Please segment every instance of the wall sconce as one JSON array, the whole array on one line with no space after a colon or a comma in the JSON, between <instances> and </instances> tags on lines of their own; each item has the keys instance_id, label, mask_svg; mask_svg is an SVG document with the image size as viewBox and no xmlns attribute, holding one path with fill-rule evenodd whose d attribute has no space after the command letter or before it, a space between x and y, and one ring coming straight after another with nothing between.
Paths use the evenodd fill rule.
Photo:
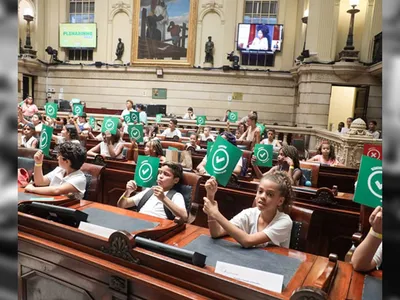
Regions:
<instances>
[{"instance_id":1,"label":"wall sconce","mask_svg":"<svg viewBox=\"0 0 400 300\"><path fill-rule=\"evenodd\" d=\"M31 57L34 58L36 57L36 53L37 51L32 50L31 40L30 29L30 22L33 21L34 17L33 14L33 10L29 7L24 9L24 13L23 17L27 22L26 36L25 45L23 51L25 56Z\"/></svg>"},{"instance_id":2,"label":"wall sconce","mask_svg":"<svg viewBox=\"0 0 400 300\"><path fill-rule=\"evenodd\" d=\"M309 56L309 51L305 49L306 47L307 30L308 24L309 9L306 9L304 12L302 19L301 19L303 24L305 24L305 29L304 40L303 49L301 53L297 58L298 61L303 62L305 58L308 58Z\"/></svg>"},{"instance_id":3,"label":"wall sconce","mask_svg":"<svg viewBox=\"0 0 400 300\"><path fill-rule=\"evenodd\" d=\"M161 68L157 68L156 70L156 74L158 78L162 78L163 76L163 69Z\"/></svg>"},{"instance_id":4,"label":"wall sconce","mask_svg":"<svg viewBox=\"0 0 400 300\"><path fill-rule=\"evenodd\" d=\"M343 50L339 53L339 58L342 60L349 61L353 61L358 59L358 55L359 51L354 51L355 48L353 44L353 38L354 24L355 14L361 11L355 7L359 4L359 0L350 0L349 2L352 9L347 10L347 12L351 15L349 28L349 32L347 38L346 45Z\"/></svg>"}]
</instances>

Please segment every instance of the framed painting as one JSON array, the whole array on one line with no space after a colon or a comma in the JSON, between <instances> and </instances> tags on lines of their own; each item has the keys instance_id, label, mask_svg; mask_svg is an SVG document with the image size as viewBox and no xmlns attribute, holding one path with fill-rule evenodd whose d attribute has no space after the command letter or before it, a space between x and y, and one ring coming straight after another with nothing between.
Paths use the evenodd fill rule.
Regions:
<instances>
[{"instance_id":1,"label":"framed painting","mask_svg":"<svg viewBox=\"0 0 400 300\"><path fill-rule=\"evenodd\" d=\"M132 55L131 62L135 65L158 65L181 66L193 66L195 51L195 41L197 18L197 12L198 0L134 0L134 15L132 25Z\"/></svg>"}]
</instances>

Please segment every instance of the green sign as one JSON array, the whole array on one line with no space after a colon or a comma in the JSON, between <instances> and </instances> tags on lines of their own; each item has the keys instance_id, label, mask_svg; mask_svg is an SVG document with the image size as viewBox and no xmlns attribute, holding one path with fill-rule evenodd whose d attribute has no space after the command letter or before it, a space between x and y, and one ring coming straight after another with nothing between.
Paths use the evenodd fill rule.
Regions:
<instances>
[{"instance_id":1,"label":"green sign","mask_svg":"<svg viewBox=\"0 0 400 300\"><path fill-rule=\"evenodd\" d=\"M218 136L213 146L209 156L207 156L207 161L205 169L210 175L215 177L216 179L221 185L226 186L238 162L242 155L242 151L238 148L227 141L220 136Z\"/></svg>"},{"instance_id":2,"label":"green sign","mask_svg":"<svg viewBox=\"0 0 400 300\"><path fill-rule=\"evenodd\" d=\"M117 129L119 121L120 120L116 117L104 117L103 124L102 122L101 132L109 131L112 134L116 134Z\"/></svg>"},{"instance_id":3,"label":"green sign","mask_svg":"<svg viewBox=\"0 0 400 300\"><path fill-rule=\"evenodd\" d=\"M46 115L50 117L51 118L56 118L57 116L58 109L58 105L55 103L46 103L45 106Z\"/></svg>"},{"instance_id":4,"label":"green sign","mask_svg":"<svg viewBox=\"0 0 400 300\"><path fill-rule=\"evenodd\" d=\"M45 155L49 156L50 144L52 139L53 129L53 128L43 124L42 126L42 130L40 136L40 138L39 149L42 150Z\"/></svg>"},{"instance_id":5,"label":"green sign","mask_svg":"<svg viewBox=\"0 0 400 300\"><path fill-rule=\"evenodd\" d=\"M156 157L145 156L139 155L138 158L135 171L134 180L138 186L145 187L151 187L155 185L157 180L159 163L160 159Z\"/></svg>"},{"instance_id":6,"label":"green sign","mask_svg":"<svg viewBox=\"0 0 400 300\"><path fill-rule=\"evenodd\" d=\"M73 104L73 115L79 116L83 116L82 115L84 111L84 106L81 104Z\"/></svg>"},{"instance_id":7,"label":"green sign","mask_svg":"<svg viewBox=\"0 0 400 300\"><path fill-rule=\"evenodd\" d=\"M94 129L96 125L96 121L94 117L92 115L89 119L89 125Z\"/></svg>"},{"instance_id":8,"label":"green sign","mask_svg":"<svg viewBox=\"0 0 400 300\"><path fill-rule=\"evenodd\" d=\"M236 112L230 112L228 116L228 121L231 122L237 122L238 120L238 113Z\"/></svg>"},{"instance_id":9,"label":"green sign","mask_svg":"<svg viewBox=\"0 0 400 300\"><path fill-rule=\"evenodd\" d=\"M212 149L214 142L210 141L208 141L207 144L207 155L209 158L209 154Z\"/></svg>"},{"instance_id":10,"label":"green sign","mask_svg":"<svg viewBox=\"0 0 400 300\"><path fill-rule=\"evenodd\" d=\"M163 114L156 114L156 123L162 122L161 121Z\"/></svg>"},{"instance_id":11,"label":"green sign","mask_svg":"<svg viewBox=\"0 0 400 300\"><path fill-rule=\"evenodd\" d=\"M197 125L201 125L202 126L206 124L206 116L197 116Z\"/></svg>"},{"instance_id":12,"label":"green sign","mask_svg":"<svg viewBox=\"0 0 400 300\"><path fill-rule=\"evenodd\" d=\"M23 100L17 105L22 106L25 102L25 100Z\"/></svg>"},{"instance_id":13,"label":"green sign","mask_svg":"<svg viewBox=\"0 0 400 300\"><path fill-rule=\"evenodd\" d=\"M261 123L257 123L256 125L260 130L260 134L262 135L265 129L265 126Z\"/></svg>"},{"instance_id":14,"label":"green sign","mask_svg":"<svg viewBox=\"0 0 400 300\"><path fill-rule=\"evenodd\" d=\"M135 123L135 122L139 123L140 119L139 114L138 112L130 112L130 116L131 122Z\"/></svg>"},{"instance_id":15,"label":"green sign","mask_svg":"<svg viewBox=\"0 0 400 300\"><path fill-rule=\"evenodd\" d=\"M130 138L134 139L139 143L143 142L143 125L139 124L141 125L128 125L128 131Z\"/></svg>"},{"instance_id":16,"label":"green sign","mask_svg":"<svg viewBox=\"0 0 400 300\"><path fill-rule=\"evenodd\" d=\"M168 150L176 151L179 151L178 148L170 146L169 145Z\"/></svg>"},{"instance_id":17,"label":"green sign","mask_svg":"<svg viewBox=\"0 0 400 300\"><path fill-rule=\"evenodd\" d=\"M256 165L261 166L265 166L272 167L273 153L273 145L255 144L254 154L256 158Z\"/></svg>"},{"instance_id":18,"label":"green sign","mask_svg":"<svg viewBox=\"0 0 400 300\"><path fill-rule=\"evenodd\" d=\"M382 191L383 187L382 174L382 160L376 159L363 155L361 159L359 174L356 188L354 197L354 201L358 203L366 205L374 208L378 206L382 206Z\"/></svg>"},{"instance_id":19,"label":"green sign","mask_svg":"<svg viewBox=\"0 0 400 300\"><path fill-rule=\"evenodd\" d=\"M125 122L126 123L131 123L132 122L130 114L129 113L124 115L123 114L123 118Z\"/></svg>"}]
</instances>

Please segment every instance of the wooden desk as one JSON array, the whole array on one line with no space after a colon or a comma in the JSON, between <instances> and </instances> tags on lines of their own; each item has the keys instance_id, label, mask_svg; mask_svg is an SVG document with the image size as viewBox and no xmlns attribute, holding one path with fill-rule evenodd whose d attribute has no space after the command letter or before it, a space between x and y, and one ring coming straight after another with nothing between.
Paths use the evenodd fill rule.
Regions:
<instances>
[{"instance_id":1,"label":"wooden desk","mask_svg":"<svg viewBox=\"0 0 400 300\"><path fill-rule=\"evenodd\" d=\"M65 195L56 196L44 195L33 193L27 192L26 193L24 188L18 188L18 193L22 193L33 196L32 197L32 199L26 200L18 199L18 203L29 202L36 202L49 203L53 204L55 203L58 205L68 202L72 201L76 201L70 199ZM36 200L33 198L54 198L54 200L53 201L45 200Z\"/></svg>"},{"instance_id":2,"label":"wooden desk","mask_svg":"<svg viewBox=\"0 0 400 300\"><path fill-rule=\"evenodd\" d=\"M64 295L63 299L86 299L88 294L94 299L130 299L138 297L142 299L303 299L294 297L293 292L303 290L307 285L315 288L328 286L331 279L335 285L335 265L326 258L278 247L267 247L267 251L299 259L301 264L282 294L271 292L215 273L212 267L200 268L139 247L134 247L134 240L132 235L120 232L111 236L109 240L71 227L18 212L19 230L18 234L19 252L19 299L26 299L27 293L41 292L44 299L50 299L56 295ZM97 203L82 200L70 207L81 210L89 207L100 208L114 213L146 220L157 220L161 224L156 228L135 233L139 236L152 237L156 240L164 240L167 244L182 247L201 234L208 234L208 230L192 225L178 225L169 220L162 220L141 214ZM347 266L338 270L343 278L348 278L352 272ZM350 282L342 279L339 283L344 290L348 290ZM318 296L308 292L307 296ZM330 297L330 299L346 299L344 298ZM113 248L117 251L103 251Z\"/></svg>"}]
</instances>

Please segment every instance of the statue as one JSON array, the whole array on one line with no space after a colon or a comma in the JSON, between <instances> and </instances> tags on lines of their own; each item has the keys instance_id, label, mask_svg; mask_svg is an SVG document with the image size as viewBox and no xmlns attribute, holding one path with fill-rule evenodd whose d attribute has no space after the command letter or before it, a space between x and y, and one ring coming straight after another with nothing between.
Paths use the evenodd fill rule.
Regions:
<instances>
[{"instance_id":1,"label":"statue","mask_svg":"<svg viewBox=\"0 0 400 300\"><path fill-rule=\"evenodd\" d=\"M205 45L205 54L206 52L205 60L205 64L213 64L213 54L214 44L212 40L211 41L212 37L210 36L209 35L208 40Z\"/></svg>"},{"instance_id":2,"label":"statue","mask_svg":"<svg viewBox=\"0 0 400 300\"><path fill-rule=\"evenodd\" d=\"M122 57L124 52L124 44L121 39L122 38L118 38L119 43L118 41L116 52L115 54L117 57L116 61L117 60L122 61Z\"/></svg>"}]
</instances>

